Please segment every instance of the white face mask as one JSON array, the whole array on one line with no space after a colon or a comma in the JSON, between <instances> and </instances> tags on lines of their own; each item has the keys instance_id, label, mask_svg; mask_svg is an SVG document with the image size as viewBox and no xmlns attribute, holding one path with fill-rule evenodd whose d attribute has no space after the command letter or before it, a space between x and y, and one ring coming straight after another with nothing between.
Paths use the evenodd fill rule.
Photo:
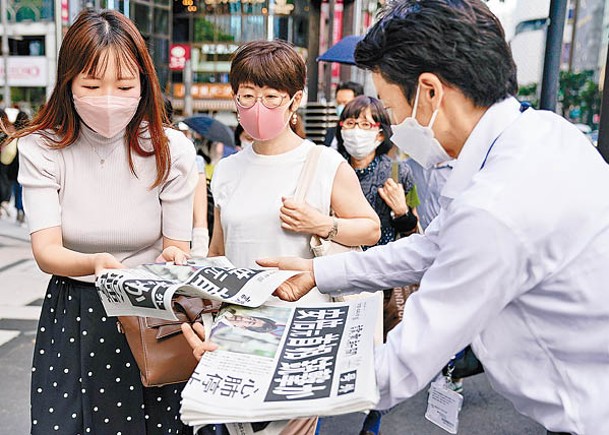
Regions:
<instances>
[{"instance_id":1,"label":"white face mask","mask_svg":"<svg viewBox=\"0 0 609 435\"><path fill-rule=\"evenodd\" d=\"M343 144L348 154L356 159L362 159L373 153L380 143L376 138L378 134L378 130L374 129L368 130L363 130L357 127L352 129L341 129L341 135L343 139Z\"/></svg>"},{"instance_id":2,"label":"white face mask","mask_svg":"<svg viewBox=\"0 0 609 435\"><path fill-rule=\"evenodd\" d=\"M438 107L433 113L429 125L426 127L420 125L416 119L416 115L420 90L420 84L417 89L412 115L408 117L400 124L393 127L393 134L391 138L401 151L407 154L423 167L429 169L437 164L452 160L441 145L435 138L432 128L439 110Z\"/></svg>"}]
</instances>

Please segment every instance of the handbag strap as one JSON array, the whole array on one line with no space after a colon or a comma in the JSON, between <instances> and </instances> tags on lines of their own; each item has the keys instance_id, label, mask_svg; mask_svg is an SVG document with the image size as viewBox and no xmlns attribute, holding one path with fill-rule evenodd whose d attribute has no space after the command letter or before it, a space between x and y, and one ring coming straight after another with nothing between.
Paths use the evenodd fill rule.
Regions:
<instances>
[{"instance_id":1,"label":"handbag strap","mask_svg":"<svg viewBox=\"0 0 609 435\"><path fill-rule=\"evenodd\" d=\"M302 170L300 174L298 182L294 196L294 200L298 202L303 202L312 183L314 174L317 167L318 161L323 150L322 146L315 145L309 152L307 156Z\"/></svg>"}]
</instances>

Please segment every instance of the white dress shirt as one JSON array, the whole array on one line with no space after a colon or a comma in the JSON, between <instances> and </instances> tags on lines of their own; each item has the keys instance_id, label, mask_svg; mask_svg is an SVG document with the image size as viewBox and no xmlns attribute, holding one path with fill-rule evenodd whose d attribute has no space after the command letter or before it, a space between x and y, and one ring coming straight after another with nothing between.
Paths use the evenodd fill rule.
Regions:
<instances>
[{"instance_id":1,"label":"white dress shirt","mask_svg":"<svg viewBox=\"0 0 609 435\"><path fill-rule=\"evenodd\" d=\"M403 322L389 334L386 345L376 349L376 373L381 394L380 409L386 409L420 391L456 353L471 342L495 390L510 400L518 410L551 430L582 434L609 434L609 314L609 166L576 127L552 113L530 109L522 113L514 97L493 105L480 120L465 144L442 192L442 210L423 236L416 235L361 253L315 258L314 269L318 287L323 293L343 288L357 291L387 288L421 280L420 290L407 300Z\"/></svg>"}]
</instances>

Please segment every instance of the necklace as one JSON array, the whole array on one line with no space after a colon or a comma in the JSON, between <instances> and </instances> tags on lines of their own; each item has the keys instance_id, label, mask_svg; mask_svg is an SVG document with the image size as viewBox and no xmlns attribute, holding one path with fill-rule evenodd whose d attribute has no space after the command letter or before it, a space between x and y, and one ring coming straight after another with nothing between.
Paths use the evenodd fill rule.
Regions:
<instances>
[{"instance_id":1,"label":"necklace","mask_svg":"<svg viewBox=\"0 0 609 435\"><path fill-rule=\"evenodd\" d=\"M107 158L111 156L121 142L120 141L114 145L110 151L104 156L101 155L98 151L96 147L91 144L87 139L86 142L92 149L98 157L100 162L100 166L104 167L103 166Z\"/></svg>"}]
</instances>

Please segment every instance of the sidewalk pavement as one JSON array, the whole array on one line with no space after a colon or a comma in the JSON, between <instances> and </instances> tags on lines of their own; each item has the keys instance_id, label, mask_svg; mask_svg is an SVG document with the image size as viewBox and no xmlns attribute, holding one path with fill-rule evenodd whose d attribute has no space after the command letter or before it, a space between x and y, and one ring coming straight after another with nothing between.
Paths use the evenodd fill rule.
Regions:
<instances>
[{"instance_id":1,"label":"sidewalk pavement","mask_svg":"<svg viewBox=\"0 0 609 435\"><path fill-rule=\"evenodd\" d=\"M0 415L1 433L20 435L29 433L29 386L31 361L37 323L49 276L41 272L32 257L27 228L16 223L13 217L3 216L0 220L0 366L2 370L0 377Z\"/></svg>"}]
</instances>

